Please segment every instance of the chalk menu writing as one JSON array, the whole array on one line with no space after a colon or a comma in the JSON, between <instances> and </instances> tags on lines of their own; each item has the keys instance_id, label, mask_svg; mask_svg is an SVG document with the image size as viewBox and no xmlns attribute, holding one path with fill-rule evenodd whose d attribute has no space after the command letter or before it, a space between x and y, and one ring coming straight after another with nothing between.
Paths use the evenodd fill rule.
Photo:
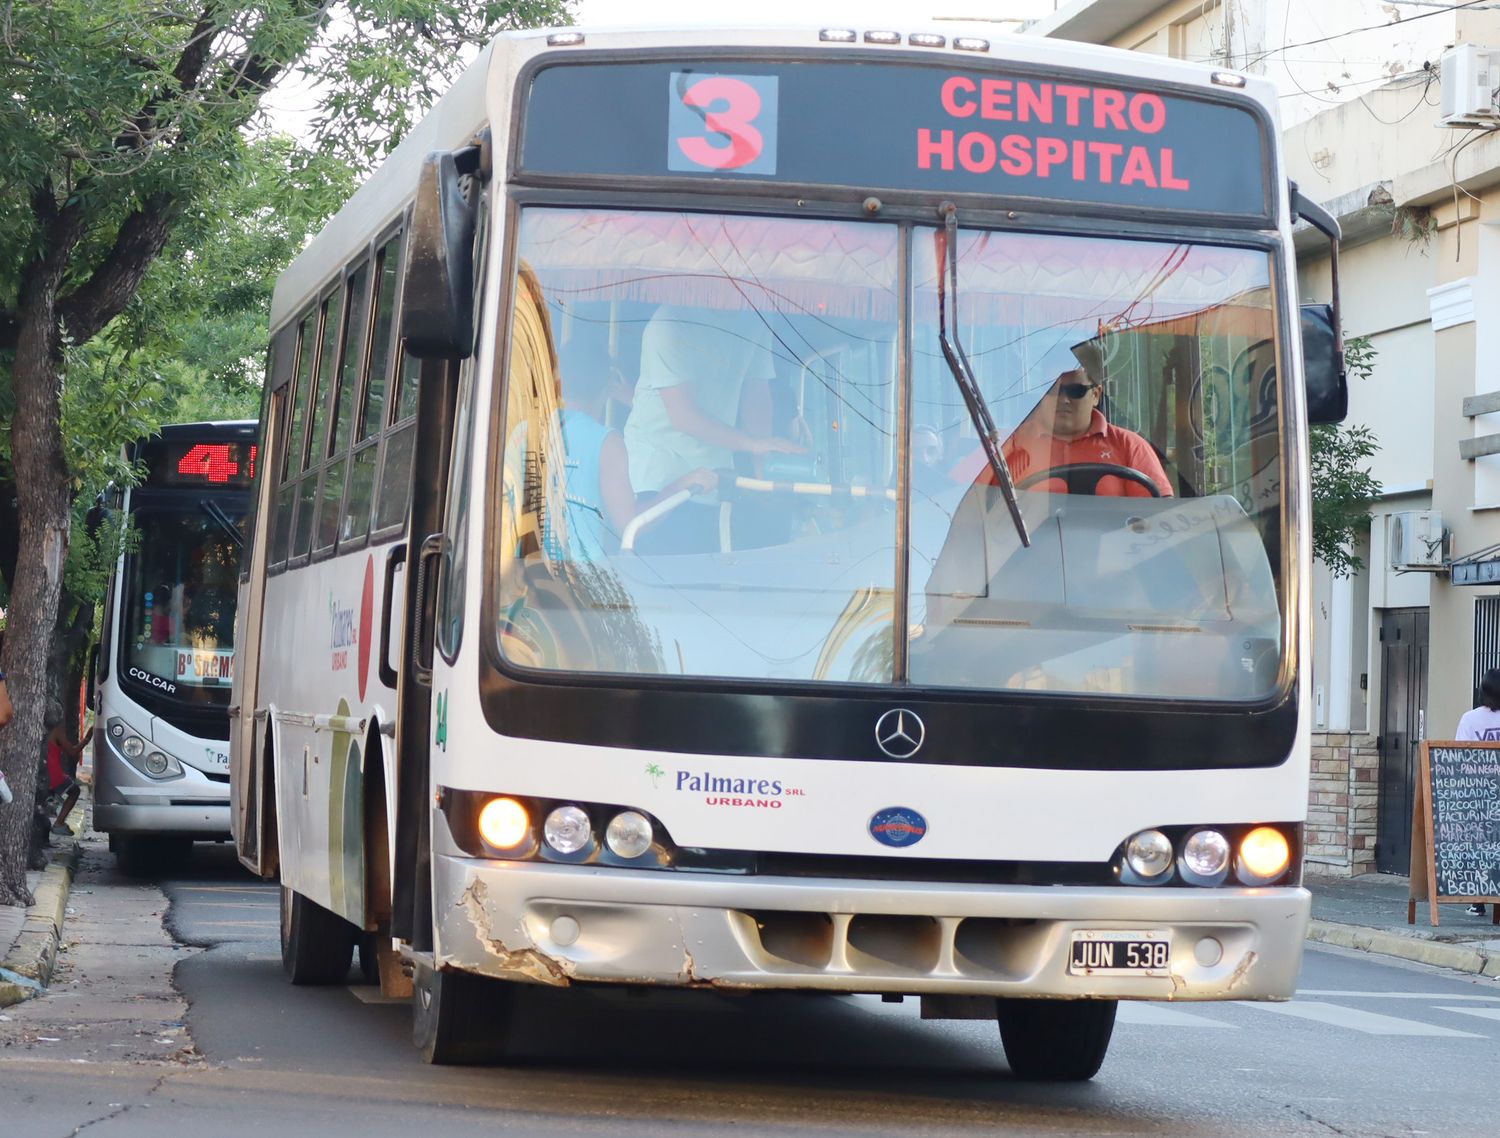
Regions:
<instances>
[{"instance_id":1,"label":"chalk menu writing","mask_svg":"<svg viewBox=\"0 0 1500 1138\"><path fill-rule=\"evenodd\" d=\"M1428 749L1430 764L1429 790L1432 813L1435 881L1437 897L1500 897L1500 749L1432 744Z\"/></svg>"}]
</instances>

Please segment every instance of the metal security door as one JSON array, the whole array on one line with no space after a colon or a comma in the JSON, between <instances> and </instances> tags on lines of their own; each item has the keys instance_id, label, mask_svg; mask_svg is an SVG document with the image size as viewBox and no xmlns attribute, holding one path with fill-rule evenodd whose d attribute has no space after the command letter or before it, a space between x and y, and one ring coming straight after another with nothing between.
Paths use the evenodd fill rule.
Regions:
<instances>
[{"instance_id":1,"label":"metal security door","mask_svg":"<svg viewBox=\"0 0 1500 1138\"><path fill-rule=\"evenodd\" d=\"M1418 743L1426 736L1425 711L1427 699L1428 609L1387 610L1381 624L1382 672L1379 786L1376 855L1376 868L1381 872L1407 874L1410 863L1411 827Z\"/></svg>"}]
</instances>

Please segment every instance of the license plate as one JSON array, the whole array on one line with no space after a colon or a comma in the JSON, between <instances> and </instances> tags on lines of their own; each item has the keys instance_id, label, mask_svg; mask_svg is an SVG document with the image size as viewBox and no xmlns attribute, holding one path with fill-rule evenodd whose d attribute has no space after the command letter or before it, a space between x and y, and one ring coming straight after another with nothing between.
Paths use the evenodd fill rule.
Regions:
<instances>
[{"instance_id":1,"label":"license plate","mask_svg":"<svg viewBox=\"0 0 1500 1138\"><path fill-rule=\"evenodd\" d=\"M1075 975L1128 975L1165 976L1170 974L1170 940L1167 932L1160 930L1077 930L1072 933L1069 973Z\"/></svg>"}]
</instances>

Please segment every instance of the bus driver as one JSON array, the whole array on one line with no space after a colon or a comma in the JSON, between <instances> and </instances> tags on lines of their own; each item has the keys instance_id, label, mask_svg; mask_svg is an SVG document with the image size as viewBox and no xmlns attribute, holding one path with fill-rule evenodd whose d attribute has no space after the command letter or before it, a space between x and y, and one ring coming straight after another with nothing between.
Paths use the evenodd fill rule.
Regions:
<instances>
[{"instance_id":1,"label":"bus driver","mask_svg":"<svg viewBox=\"0 0 1500 1138\"><path fill-rule=\"evenodd\" d=\"M1174 494L1158 456L1147 441L1136 432L1110 424L1098 407L1103 390L1081 367L1062 372L1029 416L1015 430L1001 451L1018 488L1062 493L1081 492L1112 496L1152 496L1147 479L1163 497ZM983 456L980 450L953 472L957 481L976 472L990 482L994 476L982 468ZM1065 468L1083 465L1113 467L1135 472L1138 478L1101 471L1081 471L1079 477L1071 477ZM1048 470L1056 474L1027 485L1028 479Z\"/></svg>"}]
</instances>

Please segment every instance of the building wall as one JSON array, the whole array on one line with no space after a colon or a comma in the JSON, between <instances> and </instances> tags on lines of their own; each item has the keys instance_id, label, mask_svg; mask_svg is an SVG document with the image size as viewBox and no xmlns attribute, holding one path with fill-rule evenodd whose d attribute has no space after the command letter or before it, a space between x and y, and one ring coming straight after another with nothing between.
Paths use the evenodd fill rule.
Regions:
<instances>
[{"instance_id":1,"label":"building wall","mask_svg":"<svg viewBox=\"0 0 1500 1138\"><path fill-rule=\"evenodd\" d=\"M1455 13L1373 0L1167 0L1155 5L1134 0L1075 0L1027 29L1029 34L1050 35L1205 62L1216 62L1266 76L1283 87L1282 123L1295 124L1388 83L1392 77L1419 71L1458 38Z\"/></svg>"},{"instance_id":2,"label":"building wall","mask_svg":"<svg viewBox=\"0 0 1500 1138\"><path fill-rule=\"evenodd\" d=\"M1435 333L1434 502L1452 533L1453 553L1462 556L1500 542L1500 510L1476 504L1476 490L1500 477L1500 456L1467 461L1459 455L1459 440L1500 431L1500 427L1463 417L1463 397L1500 389L1500 375L1494 368L1500 345L1495 345L1496 321L1475 319L1484 314L1480 301L1500 280L1500 237L1480 218L1500 216L1500 198L1492 191L1479 200L1460 194L1458 207L1439 206L1438 261L1442 291L1439 323L1454 322ZM1431 641L1428 718L1430 737L1449 737L1460 715L1471 706L1475 597L1497 595L1498 589L1452 586L1444 581L1434 585L1431 606Z\"/></svg>"}]
</instances>

